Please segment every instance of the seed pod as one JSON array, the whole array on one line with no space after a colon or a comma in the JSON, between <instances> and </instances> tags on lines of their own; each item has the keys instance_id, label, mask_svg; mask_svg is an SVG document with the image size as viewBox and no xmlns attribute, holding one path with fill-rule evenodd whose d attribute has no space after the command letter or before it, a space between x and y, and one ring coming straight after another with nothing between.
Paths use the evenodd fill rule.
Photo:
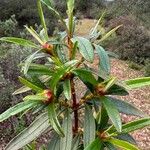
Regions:
<instances>
[{"instance_id":1,"label":"seed pod","mask_svg":"<svg viewBox=\"0 0 150 150\"><path fill-rule=\"evenodd\" d=\"M48 89L46 90L44 90L42 94L43 95L47 98L44 100L42 101L47 104L51 103L54 99L54 96L52 91Z\"/></svg>"},{"instance_id":2,"label":"seed pod","mask_svg":"<svg viewBox=\"0 0 150 150\"><path fill-rule=\"evenodd\" d=\"M42 48L44 51L45 52L48 54L53 55L53 50L54 46L52 44L44 43L46 44L42 45Z\"/></svg>"},{"instance_id":3,"label":"seed pod","mask_svg":"<svg viewBox=\"0 0 150 150\"><path fill-rule=\"evenodd\" d=\"M95 89L96 93L101 96L104 96L106 93L105 89L105 85L103 84L98 84Z\"/></svg>"}]
</instances>

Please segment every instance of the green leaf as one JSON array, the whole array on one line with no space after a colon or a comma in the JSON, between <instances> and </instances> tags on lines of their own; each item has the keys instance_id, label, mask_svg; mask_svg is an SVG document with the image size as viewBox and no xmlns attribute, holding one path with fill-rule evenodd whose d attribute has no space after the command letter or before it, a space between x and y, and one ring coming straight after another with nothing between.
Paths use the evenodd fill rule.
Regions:
<instances>
[{"instance_id":1,"label":"green leaf","mask_svg":"<svg viewBox=\"0 0 150 150\"><path fill-rule=\"evenodd\" d=\"M127 86L129 89L140 88L141 87L150 85L150 77L144 77L140 78L137 78L124 81L124 82Z\"/></svg>"},{"instance_id":2,"label":"green leaf","mask_svg":"<svg viewBox=\"0 0 150 150\"><path fill-rule=\"evenodd\" d=\"M37 64L30 64L28 71L28 74L33 75L48 75L50 76L55 72L51 70L47 67L43 65Z\"/></svg>"},{"instance_id":3,"label":"green leaf","mask_svg":"<svg viewBox=\"0 0 150 150\"><path fill-rule=\"evenodd\" d=\"M104 49L102 49L104 48L98 45L93 45L95 46L95 50L97 51L99 58L99 64L100 68L104 70L107 74L110 74L110 62L108 54Z\"/></svg>"},{"instance_id":4,"label":"green leaf","mask_svg":"<svg viewBox=\"0 0 150 150\"><path fill-rule=\"evenodd\" d=\"M30 65L36 56L39 51L40 50L37 51L32 54L25 60L25 64L23 68L25 76L26 75L27 75L28 70L30 66Z\"/></svg>"},{"instance_id":5,"label":"green leaf","mask_svg":"<svg viewBox=\"0 0 150 150\"><path fill-rule=\"evenodd\" d=\"M78 43L79 51L86 60L90 62L93 62L94 56L94 50L90 41L89 40L82 37L75 37L71 40L75 43L77 40Z\"/></svg>"},{"instance_id":6,"label":"green leaf","mask_svg":"<svg viewBox=\"0 0 150 150\"><path fill-rule=\"evenodd\" d=\"M39 48L37 45L30 41L25 39L12 37L3 37L1 38L0 39L2 41L9 42L23 46L35 48Z\"/></svg>"},{"instance_id":7,"label":"green leaf","mask_svg":"<svg viewBox=\"0 0 150 150\"><path fill-rule=\"evenodd\" d=\"M101 149L103 145L102 141L100 141L100 138L97 138L87 146L84 150L100 150Z\"/></svg>"},{"instance_id":8,"label":"green leaf","mask_svg":"<svg viewBox=\"0 0 150 150\"><path fill-rule=\"evenodd\" d=\"M122 140L112 138L112 139L109 140L109 142L118 147L122 148L126 150L140 150L134 145L132 145L132 144Z\"/></svg>"},{"instance_id":9,"label":"green leaf","mask_svg":"<svg viewBox=\"0 0 150 150\"><path fill-rule=\"evenodd\" d=\"M64 75L65 74L67 69L65 68L58 68L53 75L50 81L50 86L51 88L54 92L55 94L56 86L59 81Z\"/></svg>"},{"instance_id":10,"label":"green leaf","mask_svg":"<svg viewBox=\"0 0 150 150\"><path fill-rule=\"evenodd\" d=\"M80 135L76 135L73 139L72 143L72 147L71 150L77 150L79 146L80 140Z\"/></svg>"},{"instance_id":11,"label":"green leaf","mask_svg":"<svg viewBox=\"0 0 150 150\"><path fill-rule=\"evenodd\" d=\"M40 103L37 101L26 101L24 102L18 103L18 104L10 108L4 112L0 115L0 122L1 122L9 118L10 117L15 115L21 112L33 107L37 105L38 104Z\"/></svg>"},{"instance_id":12,"label":"green leaf","mask_svg":"<svg viewBox=\"0 0 150 150\"><path fill-rule=\"evenodd\" d=\"M120 134L115 137L115 138L126 141L132 144L137 145L136 141L135 141L131 135L126 133L122 133L124 134Z\"/></svg>"},{"instance_id":13,"label":"green leaf","mask_svg":"<svg viewBox=\"0 0 150 150\"><path fill-rule=\"evenodd\" d=\"M117 82L117 83L112 86L107 92L108 95L119 95L124 96L129 95L129 94L126 88L121 84Z\"/></svg>"},{"instance_id":14,"label":"green leaf","mask_svg":"<svg viewBox=\"0 0 150 150\"><path fill-rule=\"evenodd\" d=\"M77 69L73 70L73 73L77 76L84 82L88 82L92 84L93 85L97 85L97 83L98 83L93 75L89 70L81 69Z\"/></svg>"},{"instance_id":15,"label":"green leaf","mask_svg":"<svg viewBox=\"0 0 150 150\"><path fill-rule=\"evenodd\" d=\"M21 77L19 77L19 81L26 86L37 92L42 92L43 90L43 89L37 86L31 82Z\"/></svg>"},{"instance_id":16,"label":"green leaf","mask_svg":"<svg viewBox=\"0 0 150 150\"><path fill-rule=\"evenodd\" d=\"M44 114L39 115L30 126L25 129L13 139L9 142L5 149L8 150L17 150L21 148L27 144L31 142L38 137L45 131L49 128L49 124L48 117L47 113L42 113Z\"/></svg>"},{"instance_id":17,"label":"green leaf","mask_svg":"<svg viewBox=\"0 0 150 150\"><path fill-rule=\"evenodd\" d=\"M106 97L115 105L119 112L124 113L129 115L133 115L142 117L145 116L143 112L138 109L134 106L127 102L120 100L116 98L110 97Z\"/></svg>"},{"instance_id":18,"label":"green leaf","mask_svg":"<svg viewBox=\"0 0 150 150\"><path fill-rule=\"evenodd\" d=\"M65 137L61 138L60 146L61 144L61 150L71 150L72 144L72 139L73 135L72 130L72 121L69 110L67 110L65 114L65 116L63 122L63 126L62 124L64 131Z\"/></svg>"},{"instance_id":19,"label":"green leaf","mask_svg":"<svg viewBox=\"0 0 150 150\"><path fill-rule=\"evenodd\" d=\"M42 101L48 99L44 96L38 95L29 95L23 98L24 101L33 101L31 100L38 101Z\"/></svg>"},{"instance_id":20,"label":"green leaf","mask_svg":"<svg viewBox=\"0 0 150 150\"><path fill-rule=\"evenodd\" d=\"M127 123L122 126L122 133L127 133L140 129L150 125L150 118L143 118L141 119L140 119ZM113 126L109 131L108 129L108 133L111 133L109 134L113 133L117 133L117 132L114 128Z\"/></svg>"},{"instance_id":21,"label":"green leaf","mask_svg":"<svg viewBox=\"0 0 150 150\"><path fill-rule=\"evenodd\" d=\"M38 0L37 2L39 15L40 17L41 23L44 29L44 33L45 33L46 40L48 40L48 36L47 29L44 16L41 4L41 0Z\"/></svg>"},{"instance_id":22,"label":"green leaf","mask_svg":"<svg viewBox=\"0 0 150 150\"><path fill-rule=\"evenodd\" d=\"M63 86L64 90L64 94L67 99L70 100L71 98L71 87L70 80L68 78L66 81L65 79Z\"/></svg>"},{"instance_id":23,"label":"green leaf","mask_svg":"<svg viewBox=\"0 0 150 150\"><path fill-rule=\"evenodd\" d=\"M104 41L105 40L109 37L118 29L123 25L120 25L116 27L105 34L99 41L100 42Z\"/></svg>"},{"instance_id":24,"label":"green leaf","mask_svg":"<svg viewBox=\"0 0 150 150\"><path fill-rule=\"evenodd\" d=\"M31 27L30 28L26 26L25 27L30 34L42 45L45 43L40 39L40 37L35 30Z\"/></svg>"},{"instance_id":25,"label":"green leaf","mask_svg":"<svg viewBox=\"0 0 150 150\"><path fill-rule=\"evenodd\" d=\"M108 142L105 142L104 144L107 148L107 150L117 150L117 148L112 144Z\"/></svg>"},{"instance_id":26,"label":"green leaf","mask_svg":"<svg viewBox=\"0 0 150 150\"><path fill-rule=\"evenodd\" d=\"M50 103L52 104L49 104L47 108L48 110L49 121L54 130L61 136L62 136L63 138L64 134L61 127L59 122L57 116L54 103Z\"/></svg>"},{"instance_id":27,"label":"green leaf","mask_svg":"<svg viewBox=\"0 0 150 150\"><path fill-rule=\"evenodd\" d=\"M48 146L47 150L60 150L60 138L58 134L54 134L54 135L51 140L48 144Z\"/></svg>"},{"instance_id":28,"label":"green leaf","mask_svg":"<svg viewBox=\"0 0 150 150\"><path fill-rule=\"evenodd\" d=\"M106 97L102 97L101 100L102 98L102 102L108 114L108 115L116 129L117 129L118 132L121 132L122 126L120 115L117 109L113 103Z\"/></svg>"},{"instance_id":29,"label":"green leaf","mask_svg":"<svg viewBox=\"0 0 150 150\"><path fill-rule=\"evenodd\" d=\"M127 133L140 129L150 125L150 118L145 118L141 119L134 121L128 123L123 125L122 127L122 131L123 133Z\"/></svg>"},{"instance_id":30,"label":"green leaf","mask_svg":"<svg viewBox=\"0 0 150 150\"><path fill-rule=\"evenodd\" d=\"M24 86L22 86L22 87L18 89L14 92L13 93L12 95L17 95L23 93L24 93L31 90L31 88Z\"/></svg>"},{"instance_id":31,"label":"green leaf","mask_svg":"<svg viewBox=\"0 0 150 150\"><path fill-rule=\"evenodd\" d=\"M70 14L73 12L74 8L74 4L75 0L67 0L67 5L69 13Z\"/></svg>"},{"instance_id":32,"label":"green leaf","mask_svg":"<svg viewBox=\"0 0 150 150\"><path fill-rule=\"evenodd\" d=\"M95 138L95 132L96 128L95 126L95 122L92 111L88 105L85 106L84 121L84 126L83 139L84 147L85 147L91 143Z\"/></svg>"}]
</instances>

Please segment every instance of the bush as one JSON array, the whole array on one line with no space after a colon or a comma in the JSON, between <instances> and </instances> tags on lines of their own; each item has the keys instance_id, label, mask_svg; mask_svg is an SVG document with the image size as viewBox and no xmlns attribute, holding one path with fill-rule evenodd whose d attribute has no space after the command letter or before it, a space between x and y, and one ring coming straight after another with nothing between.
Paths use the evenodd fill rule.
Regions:
<instances>
[{"instance_id":1,"label":"bush","mask_svg":"<svg viewBox=\"0 0 150 150\"><path fill-rule=\"evenodd\" d=\"M13 15L10 17L11 18L5 21L0 21L0 37L5 36L16 36L17 32L16 34L18 23L15 17L15 15Z\"/></svg>"},{"instance_id":2,"label":"bush","mask_svg":"<svg viewBox=\"0 0 150 150\"><path fill-rule=\"evenodd\" d=\"M109 26L113 28L113 27L118 25L123 24L123 27L122 27L116 32L117 36L117 38L113 45L109 45L108 47L112 46L115 51L120 57L121 59L134 61L135 62L139 64L144 64L144 61L148 58L150 57L150 36L149 36L147 31L142 27L136 24L138 23L130 16L122 16L115 19L113 19L109 22Z\"/></svg>"}]
</instances>

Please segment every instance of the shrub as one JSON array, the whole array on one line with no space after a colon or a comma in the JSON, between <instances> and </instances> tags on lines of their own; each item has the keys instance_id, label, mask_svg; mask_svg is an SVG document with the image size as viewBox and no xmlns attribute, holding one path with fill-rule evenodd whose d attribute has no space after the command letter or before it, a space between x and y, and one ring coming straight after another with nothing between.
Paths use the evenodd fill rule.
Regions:
<instances>
[{"instance_id":1,"label":"shrub","mask_svg":"<svg viewBox=\"0 0 150 150\"><path fill-rule=\"evenodd\" d=\"M35 139L42 133L49 130L53 130L52 137L47 149L77 150L78 149L84 150L101 149L112 147L119 147L131 150L138 150L137 146L133 144L133 140L129 133L130 132L141 128L150 125L150 117L144 118L144 114L134 106L126 102L113 97L113 95L117 95L124 96L129 94L126 88L132 89L135 88L150 84L150 79L149 77L127 80L123 81L123 84L117 82L116 77L110 77L110 67L108 53L104 48L96 44L99 33L97 31L99 21L86 38L74 35L75 23L73 13L75 0L68 0L67 3L68 21L65 22L61 15L55 9L50 1L44 0L38 0L38 5L41 22L43 28L39 35L33 28L25 27L37 41L37 43L20 38L4 37L0 39L2 41L16 43L23 46L33 48L34 52L24 61L22 69L23 71L23 77L19 77L19 80L24 86L17 90L12 94L17 94L24 93L31 90L34 93L28 95L23 98L24 101L8 109L0 115L0 121L3 121L14 115L23 112L23 114L30 110L33 114L37 113L40 114L30 126L24 130L9 143L6 148L8 150L16 150L21 148ZM41 4L45 5L58 16L65 29L63 33L58 32L58 36L49 38L42 9ZM121 113L138 116L143 118L122 124L120 114ZM94 53L97 53L100 62L98 66L100 71L93 70L90 66L94 60ZM79 92L75 85L79 83L80 81L87 88L83 89L83 95L77 99L77 92ZM118 27L103 36L99 41L100 42L110 35L110 33L118 28ZM34 60L46 58L42 64L39 64ZM29 146L30 149L35 149L35 147L33 148Z\"/></svg>"},{"instance_id":2,"label":"shrub","mask_svg":"<svg viewBox=\"0 0 150 150\"><path fill-rule=\"evenodd\" d=\"M0 21L0 34L1 38L3 36L15 36L16 34L16 32L18 24L17 20L15 19L15 15L12 15L11 18L5 21Z\"/></svg>"},{"instance_id":3,"label":"shrub","mask_svg":"<svg viewBox=\"0 0 150 150\"><path fill-rule=\"evenodd\" d=\"M134 61L135 62L139 64L144 64L144 60L145 60L150 57L150 50L149 52L150 46L150 37L147 32L143 27L137 25L137 23L132 17L126 16L121 16L121 17L114 19L110 21L110 27L114 28L113 27L120 24L123 24L123 28L122 26L116 33L117 33L117 40L113 43L115 44L109 46L112 46L120 57L121 59Z\"/></svg>"}]
</instances>

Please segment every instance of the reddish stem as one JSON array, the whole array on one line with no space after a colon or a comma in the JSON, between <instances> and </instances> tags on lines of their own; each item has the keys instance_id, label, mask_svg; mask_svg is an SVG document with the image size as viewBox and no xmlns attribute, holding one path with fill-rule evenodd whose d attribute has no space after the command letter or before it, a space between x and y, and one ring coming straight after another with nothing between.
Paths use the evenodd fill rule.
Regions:
<instances>
[{"instance_id":1,"label":"reddish stem","mask_svg":"<svg viewBox=\"0 0 150 150\"><path fill-rule=\"evenodd\" d=\"M74 118L74 125L73 130L74 128L74 133L77 133L78 131L78 106L79 106L77 102L76 97L75 89L73 79L71 79L71 88L72 96L73 104Z\"/></svg>"}]
</instances>

